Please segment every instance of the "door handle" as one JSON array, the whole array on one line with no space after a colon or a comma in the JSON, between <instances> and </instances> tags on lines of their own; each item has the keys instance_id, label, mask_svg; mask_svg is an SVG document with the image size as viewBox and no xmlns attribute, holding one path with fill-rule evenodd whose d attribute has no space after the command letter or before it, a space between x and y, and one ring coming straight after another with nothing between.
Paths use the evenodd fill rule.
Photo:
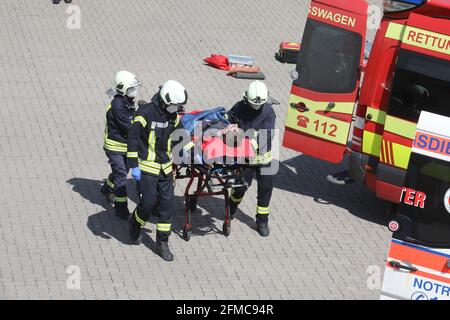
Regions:
<instances>
[{"instance_id":1,"label":"door handle","mask_svg":"<svg viewBox=\"0 0 450 320\"><path fill-rule=\"evenodd\" d=\"M412 266L410 266L404 265L396 261L390 261L389 263L391 267L395 268L396 269L403 269L411 272L415 272L419 270L418 269Z\"/></svg>"},{"instance_id":2,"label":"door handle","mask_svg":"<svg viewBox=\"0 0 450 320\"><path fill-rule=\"evenodd\" d=\"M326 113L330 112L331 110L335 108L336 104L335 102L330 102L327 106L325 112Z\"/></svg>"},{"instance_id":3,"label":"door handle","mask_svg":"<svg viewBox=\"0 0 450 320\"><path fill-rule=\"evenodd\" d=\"M296 104L295 103L291 103L291 107L295 108L300 112L307 112L311 110L304 104L306 103L300 102Z\"/></svg>"}]
</instances>

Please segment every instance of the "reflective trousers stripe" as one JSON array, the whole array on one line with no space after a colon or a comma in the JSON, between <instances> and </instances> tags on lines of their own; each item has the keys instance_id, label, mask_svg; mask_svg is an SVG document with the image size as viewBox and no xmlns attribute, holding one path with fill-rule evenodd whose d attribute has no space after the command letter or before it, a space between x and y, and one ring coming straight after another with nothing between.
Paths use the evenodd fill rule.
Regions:
<instances>
[{"instance_id":1,"label":"reflective trousers stripe","mask_svg":"<svg viewBox=\"0 0 450 320\"><path fill-rule=\"evenodd\" d=\"M121 197L115 196L114 201L120 203L126 203L128 199L127 197Z\"/></svg>"},{"instance_id":2,"label":"reflective trousers stripe","mask_svg":"<svg viewBox=\"0 0 450 320\"><path fill-rule=\"evenodd\" d=\"M134 213L135 218L138 223L142 226L145 226L146 222L139 217L138 212L138 210L137 207Z\"/></svg>"},{"instance_id":3,"label":"reflective trousers stripe","mask_svg":"<svg viewBox=\"0 0 450 320\"><path fill-rule=\"evenodd\" d=\"M237 204L240 204L241 203L243 198L236 198L233 193L230 197L230 200Z\"/></svg>"},{"instance_id":4,"label":"reflective trousers stripe","mask_svg":"<svg viewBox=\"0 0 450 320\"><path fill-rule=\"evenodd\" d=\"M156 231L167 232L171 231L171 224L159 223L158 222L156 229L158 230Z\"/></svg>"},{"instance_id":5,"label":"reflective trousers stripe","mask_svg":"<svg viewBox=\"0 0 450 320\"><path fill-rule=\"evenodd\" d=\"M268 215L270 211L269 212L269 207L267 207L257 206L257 214L264 215Z\"/></svg>"},{"instance_id":6,"label":"reflective trousers stripe","mask_svg":"<svg viewBox=\"0 0 450 320\"><path fill-rule=\"evenodd\" d=\"M109 187L113 189L114 187L114 183L108 179L107 178L107 182L106 182Z\"/></svg>"},{"instance_id":7,"label":"reflective trousers stripe","mask_svg":"<svg viewBox=\"0 0 450 320\"><path fill-rule=\"evenodd\" d=\"M127 157L130 158L138 158L138 152L127 152Z\"/></svg>"}]
</instances>

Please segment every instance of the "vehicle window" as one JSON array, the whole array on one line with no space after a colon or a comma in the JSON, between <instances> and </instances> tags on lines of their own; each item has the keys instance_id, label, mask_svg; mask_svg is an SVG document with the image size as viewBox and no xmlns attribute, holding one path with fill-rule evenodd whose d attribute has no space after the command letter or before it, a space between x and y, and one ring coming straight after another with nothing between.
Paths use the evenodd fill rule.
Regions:
<instances>
[{"instance_id":1,"label":"vehicle window","mask_svg":"<svg viewBox=\"0 0 450 320\"><path fill-rule=\"evenodd\" d=\"M405 185L411 187L426 194L425 204L424 208L402 205L400 213L410 217L413 223L410 237L430 245L437 244L446 244L450 247L450 212L446 207L446 201L450 200L445 197L450 187L450 164L445 161L413 153L411 159L407 174ZM447 206L450 209L450 201Z\"/></svg>"},{"instance_id":2,"label":"vehicle window","mask_svg":"<svg viewBox=\"0 0 450 320\"><path fill-rule=\"evenodd\" d=\"M322 93L351 93L356 89L362 46L362 38L360 34L352 32L313 20L308 20L305 29L297 70L299 77L294 84L299 87Z\"/></svg>"},{"instance_id":3,"label":"vehicle window","mask_svg":"<svg viewBox=\"0 0 450 320\"><path fill-rule=\"evenodd\" d=\"M391 115L415 122L417 121L422 110L450 117L450 62L445 60L432 57L402 49L399 54L397 65L397 69L393 84L389 112Z\"/></svg>"}]
</instances>

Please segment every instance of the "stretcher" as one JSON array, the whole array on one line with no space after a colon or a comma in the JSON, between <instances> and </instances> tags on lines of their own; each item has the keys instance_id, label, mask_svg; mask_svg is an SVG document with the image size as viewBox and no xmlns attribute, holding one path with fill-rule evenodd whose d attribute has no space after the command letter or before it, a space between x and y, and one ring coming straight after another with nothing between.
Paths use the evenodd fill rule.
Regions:
<instances>
[{"instance_id":1,"label":"stretcher","mask_svg":"<svg viewBox=\"0 0 450 320\"><path fill-rule=\"evenodd\" d=\"M186 241L190 240L192 233L191 213L197 209L197 205L198 199L202 197L224 196L225 216L222 228L223 233L227 238L230 234L231 228L231 221L228 203L229 199L229 190L235 188L241 187L248 188L242 177L242 164L255 157L255 153L249 138L243 138L239 145L232 147L226 144L222 137L214 136L212 137L204 137L199 143L201 147L202 154L201 161L196 161L192 163L174 164L174 172L175 180L187 179L188 181L184 191L185 203L185 223L183 229L183 237Z\"/></svg>"}]
</instances>

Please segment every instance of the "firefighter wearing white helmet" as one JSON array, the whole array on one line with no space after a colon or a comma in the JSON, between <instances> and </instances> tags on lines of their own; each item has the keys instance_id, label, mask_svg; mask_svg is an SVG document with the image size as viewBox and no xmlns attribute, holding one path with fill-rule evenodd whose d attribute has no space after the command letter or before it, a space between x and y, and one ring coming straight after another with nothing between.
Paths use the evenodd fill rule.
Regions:
<instances>
[{"instance_id":1,"label":"firefighter wearing white helmet","mask_svg":"<svg viewBox=\"0 0 450 320\"><path fill-rule=\"evenodd\" d=\"M141 82L137 79L135 75L127 71L119 71L116 74L113 86L107 93L114 98L107 107L106 116L106 122L104 134L104 149L108 159L112 171L102 188L101 191L107 198L109 202L114 204L116 214L122 219L127 220L129 216L127 190L127 176L129 169L126 156L127 152L127 145L129 130L133 121L135 112L135 100Z\"/></svg>"},{"instance_id":2,"label":"firefighter wearing white helmet","mask_svg":"<svg viewBox=\"0 0 450 320\"><path fill-rule=\"evenodd\" d=\"M178 81L168 80L153 97L150 103L141 103L130 132L127 155L133 178L137 181L141 196L140 202L129 219L129 232L131 239L134 243L141 243L141 229L146 223L158 203L158 216L156 242L160 256L167 261L172 261L174 257L169 248L168 242L171 231L171 224L174 211L173 205L174 199L174 190L172 170L171 137L173 131L178 127L180 120L177 113L186 103L188 99L186 90Z\"/></svg>"},{"instance_id":3,"label":"firefighter wearing white helmet","mask_svg":"<svg viewBox=\"0 0 450 320\"><path fill-rule=\"evenodd\" d=\"M260 81L254 81L249 85L248 89L244 94L243 100L236 103L228 113L228 118L231 122L237 124L251 139L257 154L256 160L244 167L242 174L249 187L255 177L257 181L257 197L256 220L257 231L261 236L265 237L269 236L270 232L268 225L270 209L269 207L273 188L273 176L267 172L262 168L270 166L272 159L272 142L275 125L276 117L266 85ZM246 187L241 187L233 190L230 199L229 206L232 219L236 213L238 206L241 202L247 189Z\"/></svg>"}]
</instances>

